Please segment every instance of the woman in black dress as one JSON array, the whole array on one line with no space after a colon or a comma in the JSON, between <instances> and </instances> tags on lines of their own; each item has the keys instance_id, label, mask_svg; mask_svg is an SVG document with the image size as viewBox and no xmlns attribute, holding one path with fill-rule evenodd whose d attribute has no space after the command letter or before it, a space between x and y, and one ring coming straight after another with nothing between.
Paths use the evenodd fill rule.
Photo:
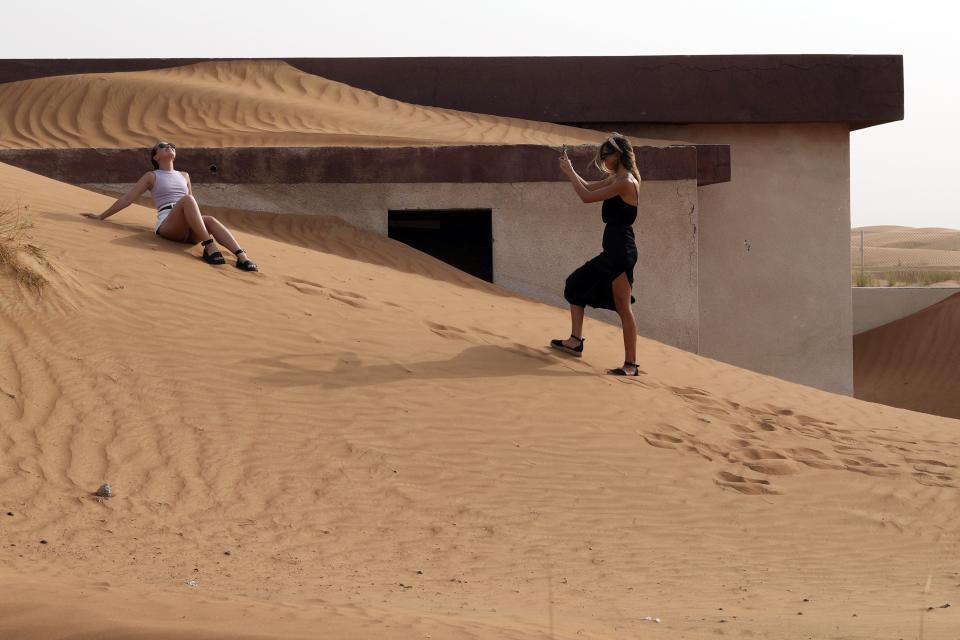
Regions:
<instances>
[{"instance_id":1,"label":"woman in black dress","mask_svg":"<svg viewBox=\"0 0 960 640\"><path fill-rule=\"evenodd\" d=\"M632 295L633 272L638 256L632 224L636 221L639 196L640 178L632 145L625 136L615 133L601 144L594 162L608 177L596 182L587 182L576 173L565 150L560 157L560 168L569 178L577 194L584 203L602 202L602 219L605 224L601 253L576 270L567 278L564 295L570 305L572 324L571 336L564 340L551 340L552 347L578 357L582 355L584 342L582 331L585 306L615 310L620 317L623 329L625 356L624 366L607 371L613 375L637 376L639 371L636 362L636 324L631 305L635 300Z\"/></svg>"}]
</instances>

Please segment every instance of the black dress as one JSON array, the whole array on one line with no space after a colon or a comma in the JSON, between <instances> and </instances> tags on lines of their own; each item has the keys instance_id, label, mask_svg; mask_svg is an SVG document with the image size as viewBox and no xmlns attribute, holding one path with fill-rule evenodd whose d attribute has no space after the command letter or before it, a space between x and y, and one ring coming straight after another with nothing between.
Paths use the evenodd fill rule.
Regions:
<instances>
[{"instance_id":1,"label":"black dress","mask_svg":"<svg viewBox=\"0 0 960 640\"><path fill-rule=\"evenodd\" d=\"M602 219L605 224L602 245L602 253L588 261L569 276L566 281L564 297L572 305L616 310L611 283L621 274L625 272L632 288L634 277L633 271L638 259L638 252L632 226L637 216L637 207L626 203L619 195L603 201L602 210ZM635 302L635 298L631 295L631 303Z\"/></svg>"}]
</instances>

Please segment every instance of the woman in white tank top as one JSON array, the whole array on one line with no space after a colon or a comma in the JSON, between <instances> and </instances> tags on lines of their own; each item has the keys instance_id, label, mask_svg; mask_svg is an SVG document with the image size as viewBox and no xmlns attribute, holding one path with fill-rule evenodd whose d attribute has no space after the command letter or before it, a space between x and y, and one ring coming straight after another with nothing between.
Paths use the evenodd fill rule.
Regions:
<instances>
[{"instance_id":1,"label":"woman in white tank top","mask_svg":"<svg viewBox=\"0 0 960 640\"><path fill-rule=\"evenodd\" d=\"M226 264L223 256L217 248L215 242L223 245L237 256L236 267L246 271L258 271L257 265L251 261L228 229L214 217L202 214L193 195L189 174L173 170L173 165L176 155L176 145L166 142L160 142L151 149L150 156L155 170L144 174L132 188L101 214L83 214L88 217L103 220L126 208L146 191L150 191L156 207L158 217L154 229L156 234L168 240L191 244L200 243L203 247L202 259L209 264L219 265Z\"/></svg>"}]
</instances>

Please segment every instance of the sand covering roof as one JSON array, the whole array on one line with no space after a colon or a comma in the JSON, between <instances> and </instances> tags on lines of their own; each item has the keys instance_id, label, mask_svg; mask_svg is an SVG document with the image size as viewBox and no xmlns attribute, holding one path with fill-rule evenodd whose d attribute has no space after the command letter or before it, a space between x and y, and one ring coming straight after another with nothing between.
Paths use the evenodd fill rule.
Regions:
<instances>
[{"instance_id":1,"label":"sand covering roof","mask_svg":"<svg viewBox=\"0 0 960 640\"><path fill-rule=\"evenodd\" d=\"M580 128L407 104L303 72L281 61L220 61L149 71L60 76L0 84L0 149L60 148L112 148L149 147L162 138L186 147L351 146L399 146L481 144L598 144L608 135ZM634 143L664 146L670 141L633 138Z\"/></svg>"}]
</instances>

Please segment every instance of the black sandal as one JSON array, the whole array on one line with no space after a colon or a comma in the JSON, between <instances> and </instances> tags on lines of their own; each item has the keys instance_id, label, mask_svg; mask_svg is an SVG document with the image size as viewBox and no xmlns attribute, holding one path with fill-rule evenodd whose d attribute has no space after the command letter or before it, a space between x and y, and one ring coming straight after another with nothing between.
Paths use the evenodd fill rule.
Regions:
<instances>
[{"instance_id":1,"label":"black sandal","mask_svg":"<svg viewBox=\"0 0 960 640\"><path fill-rule=\"evenodd\" d=\"M579 341L579 345L575 348L571 348L563 344L563 340L559 339L555 339L551 340L550 346L555 349L559 350L576 357L582 357L584 343L584 339L580 337L574 336L571 333L571 338Z\"/></svg>"},{"instance_id":2,"label":"black sandal","mask_svg":"<svg viewBox=\"0 0 960 640\"><path fill-rule=\"evenodd\" d=\"M210 254L207 253L206 248L215 241L211 238L200 243L204 248L203 252L200 258L205 262L212 265L221 265L225 264L225 259L220 251L216 251Z\"/></svg>"},{"instance_id":3,"label":"black sandal","mask_svg":"<svg viewBox=\"0 0 960 640\"><path fill-rule=\"evenodd\" d=\"M240 253L245 253L243 249L240 248L234 252L238 257L237 261L235 266L240 269L245 271L252 272L258 272L258 266L253 261L249 260L245 260L241 261L239 258Z\"/></svg>"},{"instance_id":4,"label":"black sandal","mask_svg":"<svg viewBox=\"0 0 960 640\"><path fill-rule=\"evenodd\" d=\"M624 362L623 367L608 370L607 372L609 375L620 376L635 377L639 376L640 371L638 365L632 362ZM633 367L634 371L633 373L626 372L626 367Z\"/></svg>"}]
</instances>

